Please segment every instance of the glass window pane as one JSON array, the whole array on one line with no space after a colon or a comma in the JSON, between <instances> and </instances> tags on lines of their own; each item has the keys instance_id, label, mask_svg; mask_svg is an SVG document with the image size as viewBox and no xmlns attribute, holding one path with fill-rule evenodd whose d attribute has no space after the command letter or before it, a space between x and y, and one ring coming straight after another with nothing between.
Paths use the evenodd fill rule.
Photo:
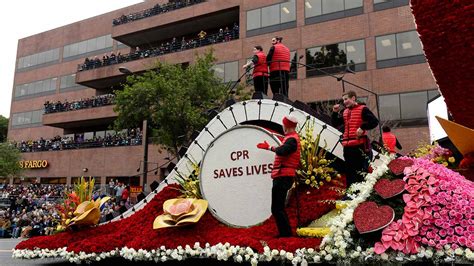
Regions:
<instances>
[{"instance_id":1,"label":"glass window pane","mask_svg":"<svg viewBox=\"0 0 474 266\"><path fill-rule=\"evenodd\" d=\"M381 121L396 120L400 120L400 111L399 94L395 94L393 95L383 95L379 97L380 117Z\"/></svg>"},{"instance_id":2,"label":"glass window pane","mask_svg":"<svg viewBox=\"0 0 474 266\"><path fill-rule=\"evenodd\" d=\"M349 9L360 7L364 6L363 5L363 0L345 0L345 8L346 10Z\"/></svg>"},{"instance_id":3,"label":"glass window pane","mask_svg":"<svg viewBox=\"0 0 474 266\"><path fill-rule=\"evenodd\" d=\"M79 44L77 43L73 43L75 44L71 44L70 51L71 51L70 56L74 56L79 54Z\"/></svg>"},{"instance_id":4,"label":"glass window pane","mask_svg":"<svg viewBox=\"0 0 474 266\"><path fill-rule=\"evenodd\" d=\"M57 82L58 79L57 78L53 78L52 80L51 78L50 89L52 91L56 90Z\"/></svg>"},{"instance_id":5,"label":"glass window pane","mask_svg":"<svg viewBox=\"0 0 474 266\"><path fill-rule=\"evenodd\" d=\"M94 132L88 132L84 133L84 140L92 140L94 136Z\"/></svg>"},{"instance_id":6,"label":"glass window pane","mask_svg":"<svg viewBox=\"0 0 474 266\"><path fill-rule=\"evenodd\" d=\"M63 52L63 58L65 58L69 56L70 52L70 47L71 46L67 45L65 47L64 45Z\"/></svg>"},{"instance_id":7,"label":"glass window pane","mask_svg":"<svg viewBox=\"0 0 474 266\"><path fill-rule=\"evenodd\" d=\"M280 17L279 5L275 5L263 8L262 9L262 28L265 27L275 25L280 23Z\"/></svg>"},{"instance_id":8,"label":"glass window pane","mask_svg":"<svg viewBox=\"0 0 474 266\"><path fill-rule=\"evenodd\" d=\"M281 6L281 22L279 23L284 23L294 21L296 20L296 13L295 2L294 0L290 0L289 2L282 3Z\"/></svg>"},{"instance_id":9,"label":"glass window pane","mask_svg":"<svg viewBox=\"0 0 474 266\"><path fill-rule=\"evenodd\" d=\"M41 121L41 115L42 115L41 111L33 111L32 114L32 119L31 123L33 124L36 123L40 123Z\"/></svg>"},{"instance_id":10,"label":"glass window pane","mask_svg":"<svg viewBox=\"0 0 474 266\"><path fill-rule=\"evenodd\" d=\"M32 55L30 57L30 65L28 66L33 66L38 64L38 55L36 54Z\"/></svg>"},{"instance_id":11,"label":"glass window pane","mask_svg":"<svg viewBox=\"0 0 474 266\"><path fill-rule=\"evenodd\" d=\"M106 48L106 36L103 36L96 38L96 49L98 50Z\"/></svg>"},{"instance_id":12,"label":"glass window pane","mask_svg":"<svg viewBox=\"0 0 474 266\"><path fill-rule=\"evenodd\" d=\"M365 63L365 44L364 40L360 40L356 41L348 42L346 43L347 63L354 63L356 64L361 63Z\"/></svg>"},{"instance_id":13,"label":"glass window pane","mask_svg":"<svg viewBox=\"0 0 474 266\"><path fill-rule=\"evenodd\" d=\"M396 52L396 48L395 35L385 35L387 36L382 36L376 37L376 46L377 60L380 60L393 59L397 57Z\"/></svg>"},{"instance_id":14,"label":"glass window pane","mask_svg":"<svg viewBox=\"0 0 474 266\"><path fill-rule=\"evenodd\" d=\"M297 52L295 51L291 51L290 54L291 65L290 68L290 72L296 72L297 70L297 65L298 61Z\"/></svg>"},{"instance_id":15,"label":"glass window pane","mask_svg":"<svg viewBox=\"0 0 474 266\"><path fill-rule=\"evenodd\" d=\"M437 90L432 90L428 91L428 101L438 96L439 95L440 95L439 91Z\"/></svg>"},{"instance_id":16,"label":"glass window pane","mask_svg":"<svg viewBox=\"0 0 474 266\"><path fill-rule=\"evenodd\" d=\"M225 76L224 80L225 82L234 81L238 80L238 74L239 76L238 67L238 61L233 62L227 63L225 65Z\"/></svg>"},{"instance_id":17,"label":"glass window pane","mask_svg":"<svg viewBox=\"0 0 474 266\"><path fill-rule=\"evenodd\" d=\"M421 92L407 93L400 94L401 110L401 115L402 119L406 119L423 118L427 117L427 94L426 90Z\"/></svg>"},{"instance_id":18,"label":"glass window pane","mask_svg":"<svg viewBox=\"0 0 474 266\"><path fill-rule=\"evenodd\" d=\"M106 35L105 38L105 48L112 47L113 45L113 40L110 34L108 35Z\"/></svg>"},{"instance_id":19,"label":"glass window pane","mask_svg":"<svg viewBox=\"0 0 474 266\"><path fill-rule=\"evenodd\" d=\"M321 0L305 0L305 17L307 18L321 15L322 13L322 7Z\"/></svg>"},{"instance_id":20,"label":"glass window pane","mask_svg":"<svg viewBox=\"0 0 474 266\"><path fill-rule=\"evenodd\" d=\"M411 32L406 32L397 34L397 45L398 57L404 57L418 55L423 54L422 48L421 46L421 42L416 31L409 31Z\"/></svg>"},{"instance_id":21,"label":"glass window pane","mask_svg":"<svg viewBox=\"0 0 474 266\"><path fill-rule=\"evenodd\" d=\"M322 0L322 13L325 14L336 12L344 10L344 0Z\"/></svg>"},{"instance_id":22,"label":"glass window pane","mask_svg":"<svg viewBox=\"0 0 474 266\"><path fill-rule=\"evenodd\" d=\"M45 57L46 53L38 53L37 56L38 60L37 58L38 61L37 62L38 64L42 64L42 63L46 62Z\"/></svg>"},{"instance_id":23,"label":"glass window pane","mask_svg":"<svg viewBox=\"0 0 474 266\"><path fill-rule=\"evenodd\" d=\"M96 133L95 131L95 135L98 139L98 137L104 138L105 136L105 131L97 131Z\"/></svg>"},{"instance_id":24,"label":"glass window pane","mask_svg":"<svg viewBox=\"0 0 474 266\"><path fill-rule=\"evenodd\" d=\"M222 79L223 82L224 80L224 64L218 64L213 67L214 73L218 78Z\"/></svg>"},{"instance_id":25,"label":"glass window pane","mask_svg":"<svg viewBox=\"0 0 474 266\"><path fill-rule=\"evenodd\" d=\"M52 52L53 56L52 57L52 61L57 60L59 60L59 48L55 48L57 49L53 49Z\"/></svg>"},{"instance_id":26,"label":"glass window pane","mask_svg":"<svg viewBox=\"0 0 474 266\"><path fill-rule=\"evenodd\" d=\"M87 41L83 41L84 42L80 42L78 45L78 54L83 54L87 52Z\"/></svg>"},{"instance_id":27,"label":"glass window pane","mask_svg":"<svg viewBox=\"0 0 474 266\"><path fill-rule=\"evenodd\" d=\"M261 10L259 9L255 9L257 10L252 10L247 12L247 30L251 30L260 28L261 26Z\"/></svg>"},{"instance_id":28,"label":"glass window pane","mask_svg":"<svg viewBox=\"0 0 474 266\"><path fill-rule=\"evenodd\" d=\"M387 2L391 2L394 0L374 0L374 4L383 3Z\"/></svg>"},{"instance_id":29,"label":"glass window pane","mask_svg":"<svg viewBox=\"0 0 474 266\"><path fill-rule=\"evenodd\" d=\"M86 51L89 52L97 50L97 46L96 39L91 39L86 41L87 45Z\"/></svg>"}]
</instances>

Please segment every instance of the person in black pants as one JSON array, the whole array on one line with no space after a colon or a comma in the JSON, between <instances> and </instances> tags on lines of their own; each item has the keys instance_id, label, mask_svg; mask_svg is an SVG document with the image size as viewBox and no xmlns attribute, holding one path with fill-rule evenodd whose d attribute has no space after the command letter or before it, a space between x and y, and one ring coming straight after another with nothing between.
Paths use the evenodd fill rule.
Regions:
<instances>
[{"instance_id":1,"label":"person in black pants","mask_svg":"<svg viewBox=\"0 0 474 266\"><path fill-rule=\"evenodd\" d=\"M291 63L290 60L290 52L289 48L282 44L282 37L273 37L272 40L272 46L269 51L267 55L267 64L269 65L270 73L270 83L271 89L273 94L279 93L284 95L284 96L288 97L289 83L289 75Z\"/></svg>"},{"instance_id":2,"label":"person in black pants","mask_svg":"<svg viewBox=\"0 0 474 266\"><path fill-rule=\"evenodd\" d=\"M348 91L343 93L342 97L345 108L340 117L341 108L339 104L333 105L332 124L334 127L338 127L343 124L344 126L342 142L343 148L343 152L346 168L346 183L348 189L354 182L362 182L364 179L362 172L367 172L372 153L369 143L369 139L367 135L367 131L376 127L379 122L372 112L363 104L356 102L357 96L354 91Z\"/></svg>"},{"instance_id":3,"label":"person in black pants","mask_svg":"<svg viewBox=\"0 0 474 266\"><path fill-rule=\"evenodd\" d=\"M253 64L254 67L252 77L253 75L253 80L255 92L261 92L267 95L268 87L268 66L266 60L266 56L263 52L263 48L259 45L255 45L253 49L254 56L253 56L252 60L243 66L244 71Z\"/></svg>"},{"instance_id":4,"label":"person in black pants","mask_svg":"<svg viewBox=\"0 0 474 266\"><path fill-rule=\"evenodd\" d=\"M285 204L288 190L292 187L296 174L296 170L299 166L301 149L299 136L295 129L298 122L293 116L285 116L282 122L285 136L280 147L272 147L265 141L256 145L258 148L272 151L276 153L271 176L273 180L271 210L276 222L279 233L279 237L290 237L292 234L291 228L287 214L285 210Z\"/></svg>"}]
</instances>

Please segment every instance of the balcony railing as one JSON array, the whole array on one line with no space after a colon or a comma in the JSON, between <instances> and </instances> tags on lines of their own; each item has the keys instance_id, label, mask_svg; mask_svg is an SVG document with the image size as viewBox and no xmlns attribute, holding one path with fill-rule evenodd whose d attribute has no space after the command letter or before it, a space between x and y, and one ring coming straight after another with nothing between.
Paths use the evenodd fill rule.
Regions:
<instances>
[{"instance_id":1,"label":"balcony railing","mask_svg":"<svg viewBox=\"0 0 474 266\"><path fill-rule=\"evenodd\" d=\"M119 18L113 19L113 26L125 24L134 21L154 16L172 11L194 5L205 1L203 0L177 0L179 1L172 2L165 4L159 5L161 4L156 4L154 7L138 12L120 16Z\"/></svg>"},{"instance_id":2,"label":"balcony railing","mask_svg":"<svg viewBox=\"0 0 474 266\"><path fill-rule=\"evenodd\" d=\"M127 54L123 54L118 53L116 56L113 52L110 56L105 56L101 59L97 58L92 59L86 58L83 64L78 65L78 71L89 70L116 64L133 61L145 58L154 57L162 55L196 48L204 46L211 45L234 40L239 38L239 28L236 22L232 28L232 29L220 30L213 34L204 33L204 35L200 33L196 34L196 38L186 40L184 36L181 40L174 38L171 42L161 43L160 46L144 50L140 50Z\"/></svg>"},{"instance_id":3,"label":"balcony railing","mask_svg":"<svg viewBox=\"0 0 474 266\"><path fill-rule=\"evenodd\" d=\"M61 112L72 111L91 108L106 106L115 104L115 95L111 94L105 94L107 95L102 95L76 101L69 102L67 101L63 103L59 101L50 103L49 101L45 102L44 107L44 113L47 114Z\"/></svg>"}]
</instances>

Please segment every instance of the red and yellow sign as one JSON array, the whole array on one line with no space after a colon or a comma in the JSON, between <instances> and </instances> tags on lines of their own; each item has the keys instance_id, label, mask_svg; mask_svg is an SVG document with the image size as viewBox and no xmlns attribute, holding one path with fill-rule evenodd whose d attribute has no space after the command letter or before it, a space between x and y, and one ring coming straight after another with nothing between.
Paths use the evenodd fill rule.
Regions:
<instances>
[{"instance_id":1,"label":"red and yellow sign","mask_svg":"<svg viewBox=\"0 0 474 266\"><path fill-rule=\"evenodd\" d=\"M47 160L27 160L23 161L20 161L19 163L21 168L28 169L46 168L49 166L47 165L49 165Z\"/></svg>"},{"instance_id":2,"label":"red and yellow sign","mask_svg":"<svg viewBox=\"0 0 474 266\"><path fill-rule=\"evenodd\" d=\"M141 193L142 191L142 187L140 186L131 186L130 189L130 193Z\"/></svg>"}]
</instances>

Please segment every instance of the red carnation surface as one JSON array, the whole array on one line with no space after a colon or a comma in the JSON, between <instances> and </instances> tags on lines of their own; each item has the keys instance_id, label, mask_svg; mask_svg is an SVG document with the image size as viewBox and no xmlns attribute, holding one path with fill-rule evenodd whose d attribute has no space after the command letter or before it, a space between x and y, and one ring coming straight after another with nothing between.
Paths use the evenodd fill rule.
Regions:
<instances>
[{"instance_id":1,"label":"red carnation surface","mask_svg":"<svg viewBox=\"0 0 474 266\"><path fill-rule=\"evenodd\" d=\"M389 170L390 169L393 174L398 175L402 175L406 167L409 167L413 165L413 161L411 159L403 158L393 159L388 165Z\"/></svg>"},{"instance_id":2,"label":"red carnation surface","mask_svg":"<svg viewBox=\"0 0 474 266\"><path fill-rule=\"evenodd\" d=\"M384 228L390 224L394 220L395 214L393 209L389 206L384 205L379 207L375 202L367 201L358 205L354 211L353 218L355 226L361 234L368 233L380 230Z\"/></svg>"},{"instance_id":3,"label":"red carnation surface","mask_svg":"<svg viewBox=\"0 0 474 266\"><path fill-rule=\"evenodd\" d=\"M380 178L374 186L374 189L378 195L385 199L393 197L401 193L405 190L405 186L406 182L401 179L390 180L385 178L381 179Z\"/></svg>"},{"instance_id":4,"label":"red carnation surface","mask_svg":"<svg viewBox=\"0 0 474 266\"><path fill-rule=\"evenodd\" d=\"M263 253L262 241L266 242L270 248L282 249L292 252L299 248L319 247L321 239L317 238L276 238L277 230L273 216L261 225L248 228L231 228L218 221L207 211L197 224L185 227L154 230L152 227L155 217L163 213L162 204L168 199L178 197L180 193L169 185L151 200L145 207L126 219L96 227L74 232L69 231L55 235L34 237L18 244L15 249L27 249L44 248L53 249L67 247L68 251L92 253L106 252L116 248L125 247L150 250L159 248L163 245L167 248L174 248L187 245L193 246L195 242L200 242L202 246L206 243L213 245L228 242L233 245L248 246ZM298 194L300 211L300 220L302 225L306 225L334 208L334 204L329 204L321 201L338 199L340 195L328 185L316 190L301 186ZM297 225L295 197L292 197L286 210L293 230L293 235L296 235L295 231Z\"/></svg>"},{"instance_id":5,"label":"red carnation surface","mask_svg":"<svg viewBox=\"0 0 474 266\"><path fill-rule=\"evenodd\" d=\"M448 108L454 119L458 123L470 128L474 128L474 113L471 108L474 104L474 84L472 81L472 74L474 71L474 55L473 51L474 37L474 1L464 0L447 1L431 0L411 0L411 4L412 12L415 18L418 33L422 42L425 54L434 77L444 98Z\"/></svg>"}]
</instances>

